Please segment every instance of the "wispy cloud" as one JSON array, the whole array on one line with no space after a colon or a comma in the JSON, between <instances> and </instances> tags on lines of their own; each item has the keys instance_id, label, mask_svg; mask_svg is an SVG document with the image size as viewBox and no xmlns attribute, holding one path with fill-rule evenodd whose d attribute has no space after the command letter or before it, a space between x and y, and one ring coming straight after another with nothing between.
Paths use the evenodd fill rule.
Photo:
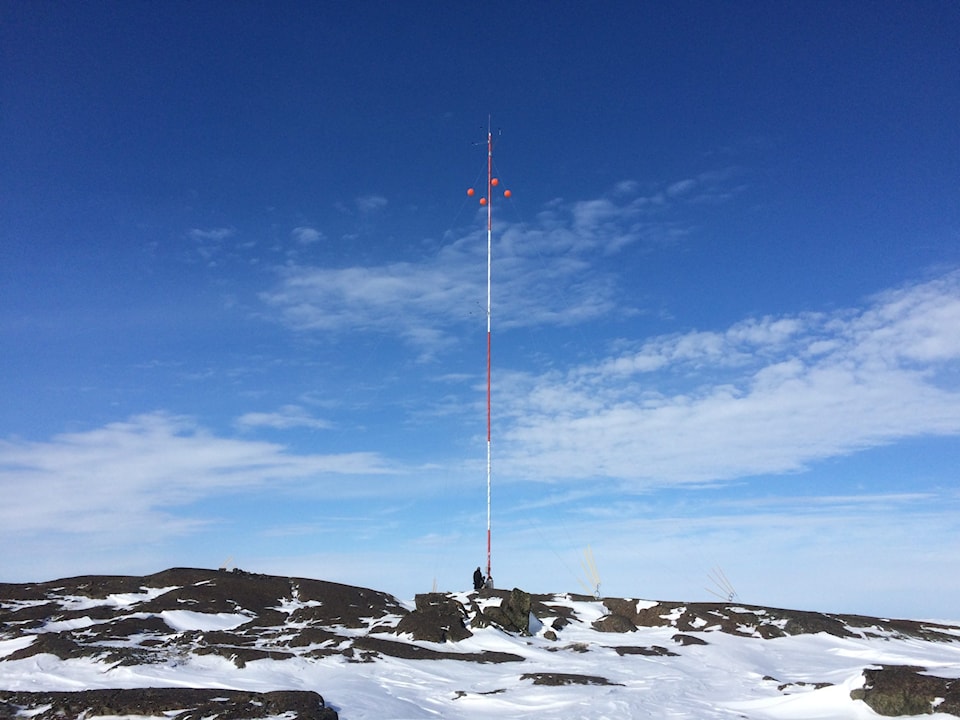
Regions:
<instances>
[{"instance_id":1,"label":"wispy cloud","mask_svg":"<svg viewBox=\"0 0 960 720\"><path fill-rule=\"evenodd\" d=\"M355 198L356 205L360 212L366 214L376 212L387 206L388 202L387 198L380 195L372 194L362 196Z\"/></svg>"},{"instance_id":2,"label":"wispy cloud","mask_svg":"<svg viewBox=\"0 0 960 720\"><path fill-rule=\"evenodd\" d=\"M685 179L673 183L667 187L667 194L672 197L677 197L689 192L696 187L697 183L694 179Z\"/></svg>"},{"instance_id":3,"label":"wispy cloud","mask_svg":"<svg viewBox=\"0 0 960 720\"><path fill-rule=\"evenodd\" d=\"M187 231L187 237L194 241L197 253L203 261L212 266L217 265L217 258L224 252L227 240L236 236L236 229L227 227L216 227L214 228L192 228Z\"/></svg>"},{"instance_id":4,"label":"wispy cloud","mask_svg":"<svg viewBox=\"0 0 960 720\"><path fill-rule=\"evenodd\" d=\"M302 245L306 245L316 243L323 239L323 234L318 230L312 227L306 226L301 226L294 228L291 232L291 237L297 242Z\"/></svg>"},{"instance_id":5,"label":"wispy cloud","mask_svg":"<svg viewBox=\"0 0 960 720\"><path fill-rule=\"evenodd\" d=\"M343 476L371 478L388 476L398 471L376 453L296 454L275 443L217 437L188 418L156 413L138 416L88 431L63 434L44 442L0 441L0 491L6 499L0 511L0 527L6 536L53 532L109 537L119 540L147 535L156 538L188 532L197 521L174 517L172 511L200 500L270 486L274 492L292 483L312 483L330 497L381 492L378 482L342 484Z\"/></svg>"},{"instance_id":6,"label":"wispy cloud","mask_svg":"<svg viewBox=\"0 0 960 720\"><path fill-rule=\"evenodd\" d=\"M254 412L246 413L237 419L236 425L242 429L249 429L261 427L284 430L299 427L314 429L328 429L333 426L329 421L313 417L300 406L292 405L287 405L274 412Z\"/></svg>"},{"instance_id":7,"label":"wispy cloud","mask_svg":"<svg viewBox=\"0 0 960 720\"><path fill-rule=\"evenodd\" d=\"M471 292L477 292L477 281L459 276L456 269L433 266L419 266L402 262L374 267L326 268L303 266L286 266L280 270L281 280L278 288L261 294L261 299L270 307L279 311L282 321L293 330L333 333L376 331L399 335L413 344L435 346L443 340L441 331L451 323L450 314L458 308L464 317L471 306Z\"/></svg>"},{"instance_id":8,"label":"wispy cloud","mask_svg":"<svg viewBox=\"0 0 960 720\"><path fill-rule=\"evenodd\" d=\"M813 462L912 437L960 434L960 398L955 379L960 362L960 272L876 296L863 308L833 312L745 320L721 332L696 332L650 339L632 350L593 364L540 376L517 373L503 377L497 390L505 420L500 463L506 476L540 480L611 478L635 489L649 486L722 480L759 474L797 472Z\"/></svg>"},{"instance_id":9,"label":"wispy cloud","mask_svg":"<svg viewBox=\"0 0 960 720\"><path fill-rule=\"evenodd\" d=\"M496 280L495 311L500 329L545 325L562 326L586 322L621 311L617 275L598 260L638 244L652 247L677 240L687 230L667 212L673 202L661 188L643 196L636 183L624 181L606 196L577 202L551 201L530 223L500 222L492 255ZM453 328L481 310L485 302L485 232L476 229L451 240L436 254L417 262L412 261L341 268L288 264L279 269L279 283L259 297L290 329L333 333L377 331L396 335L421 348L435 349L450 341ZM382 199L372 196L361 203L372 209L383 205Z\"/></svg>"},{"instance_id":10,"label":"wispy cloud","mask_svg":"<svg viewBox=\"0 0 960 720\"><path fill-rule=\"evenodd\" d=\"M236 234L235 228L230 228L221 227L217 228L193 228L188 231L188 235L193 239L199 241L222 241Z\"/></svg>"},{"instance_id":11,"label":"wispy cloud","mask_svg":"<svg viewBox=\"0 0 960 720\"><path fill-rule=\"evenodd\" d=\"M483 311L485 300L485 276L479 236L451 245L423 264L399 262L376 266L337 269L290 265L281 269L279 287L261 294L261 299L277 312L287 326L298 331L347 332L374 331L396 335L418 348L436 349L451 341L451 331ZM613 281L594 272L594 283L575 286L562 295L556 292L555 285L579 270L588 271L584 262L576 257L557 257L539 274L531 273L531 259L505 253L494 263L499 278L497 307L501 328L530 326L540 324L569 324L594 318L613 309Z\"/></svg>"}]
</instances>

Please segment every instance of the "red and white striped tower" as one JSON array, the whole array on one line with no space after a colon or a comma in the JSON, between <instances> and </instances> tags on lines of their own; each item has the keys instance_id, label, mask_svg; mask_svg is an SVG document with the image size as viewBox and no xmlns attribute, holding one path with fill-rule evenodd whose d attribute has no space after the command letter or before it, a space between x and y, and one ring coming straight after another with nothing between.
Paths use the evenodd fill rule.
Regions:
<instances>
[{"instance_id":1,"label":"red and white striped tower","mask_svg":"<svg viewBox=\"0 0 960 720\"><path fill-rule=\"evenodd\" d=\"M493 188L499 185L499 180L492 175L492 131L488 122L487 147L487 194L480 198L480 205L487 208L487 301L486 305L487 339L486 388L486 409L487 429L486 452L487 509L487 547L486 580L487 585L492 587L491 538L491 490L492 486L491 409L491 314L492 264L492 196ZM472 196L476 193L473 188L469 188L468 195ZM511 194L509 190L504 190L504 196L509 198Z\"/></svg>"}]
</instances>

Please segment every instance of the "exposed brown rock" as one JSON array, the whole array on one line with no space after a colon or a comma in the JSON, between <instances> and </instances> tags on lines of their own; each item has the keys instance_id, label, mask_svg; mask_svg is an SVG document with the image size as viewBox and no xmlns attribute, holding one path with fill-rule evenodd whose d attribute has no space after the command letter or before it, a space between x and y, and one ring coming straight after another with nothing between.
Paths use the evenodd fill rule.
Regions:
<instances>
[{"instance_id":1,"label":"exposed brown rock","mask_svg":"<svg viewBox=\"0 0 960 720\"><path fill-rule=\"evenodd\" d=\"M626 616L615 614L608 614L598 619L592 623L592 627L600 632L619 633L633 632L637 630L637 626Z\"/></svg>"},{"instance_id":2,"label":"exposed brown rock","mask_svg":"<svg viewBox=\"0 0 960 720\"><path fill-rule=\"evenodd\" d=\"M926 668L910 666L894 666L884 665L879 668L864 670L865 681L864 686L851 692L851 698L862 700L877 713L884 716L919 715L936 712L960 716L960 680L937 677L927 674Z\"/></svg>"},{"instance_id":3,"label":"exposed brown rock","mask_svg":"<svg viewBox=\"0 0 960 720\"><path fill-rule=\"evenodd\" d=\"M241 720L262 718L290 713L290 718L298 720L337 720L338 713L325 705L323 698L317 693L309 691L280 691L260 693L214 689L166 688L119 689L105 689L70 692L14 692L0 690L0 717L14 717L25 711L38 720L60 720L85 716L92 717L107 715L135 715L171 718L175 720Z\"/></svg>"},{"instance_id":4,"label":"exposed brown rock","mask_svg":"<svg viewBox=\"0 0 960 720\"><path fill-rule=\"evenodd\" d=\"M534 685L562 686L563 685L620 685L620 683L612 683L608 679L598 676L573 674L559 673L526 673L521 676L520 680L532 680Z\"/></svg>"}]
</instances>

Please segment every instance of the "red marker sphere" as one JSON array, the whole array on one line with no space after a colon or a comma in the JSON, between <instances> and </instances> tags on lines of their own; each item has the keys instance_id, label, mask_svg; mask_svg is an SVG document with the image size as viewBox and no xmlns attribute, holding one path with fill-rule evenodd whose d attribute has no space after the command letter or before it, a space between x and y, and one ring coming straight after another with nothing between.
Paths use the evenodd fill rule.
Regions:
<instances>
[{"instance_id":1,"label":"red marker sphere","mask_svg":"<svg viewBox=\"0 0 960 720\"><path fill-rule=\"evenodd\" d=\"M475 193L475 191L473 188L469 188L467 191L467 195L472 197Z\"/></svg>"},{"instance_id":2,"label":"red marker sphere","mask_svg":"<svg viewBox=\"0 0 960 720\"><path fill-rule=\"evenodd\" d=\"M493 178L491 179L491 183L493 186L497 186L499 183L499 182L498 178Z\"/></svg>"},{"instance_id":3,"label":"red marker sphere","mask_svg":"<svg viewBox=\"0 0 960 720\"><path fill-rule=\"evenodd\" d=\"M487 199L484 197L483 196L480 200L480 204L481 206L485 206L487 203Z\"/></svg>"},{"instance_id":4,"label":"red marker sphere","mask_svg":"<svg viewBox=\"0 0 960 720\"><path fill-rule=\"evenodd\" d=\"M511 197L511 192L509 189L504 191L504 197L508 198Z\"/></svg>"}]
</instances>

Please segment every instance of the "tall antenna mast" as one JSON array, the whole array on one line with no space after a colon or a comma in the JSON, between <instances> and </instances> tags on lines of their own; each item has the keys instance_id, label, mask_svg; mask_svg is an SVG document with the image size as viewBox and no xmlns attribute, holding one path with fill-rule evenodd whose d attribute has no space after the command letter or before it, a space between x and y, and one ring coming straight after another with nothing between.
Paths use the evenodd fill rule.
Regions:
<instances>
[{"instance_id":1,"label":"tall antenna mast","mask_svg":"<svg viewBox=\"0 0 960 720\"><path fill-rule=\"evenodd\" d=\"M491 492L492 484L491 415L491 332L492 258L492 196L493 188L499 185L499 181L492 173L492 126L488 115L487 152L487 188L485 196L480 198L480 205L487 208L487 292L486 315L487 332L486 369L486 416L487 426L486 449L486 480L487 486L486 505L487 517L486 546L486 572L485 583L488 588L493 586L491 555ZM509 190L504 190L504 197L508 198L512 195ZM471 187L467 192L471 197L476 193Z\"/></svg>"}]
</instances>

